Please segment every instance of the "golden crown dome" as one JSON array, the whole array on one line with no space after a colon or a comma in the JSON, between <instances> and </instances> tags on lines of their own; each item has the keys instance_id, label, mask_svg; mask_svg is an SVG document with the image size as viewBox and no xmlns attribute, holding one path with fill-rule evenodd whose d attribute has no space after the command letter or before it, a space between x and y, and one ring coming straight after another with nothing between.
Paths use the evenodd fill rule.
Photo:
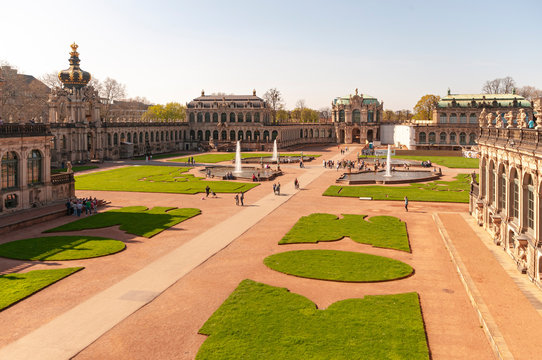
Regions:
<instances>
[{"instance_id":1,"label":"golden crown dome","mask_svg":"<svg viewBox=\"0 0 542 360\"><path fill-rule=\"evenodd\" d=\"M79 89L87 85L91 79L90 73L85 71L81 70L79 64L80 63L79 54L77 51L78 45L74 42L71 46L72 50L70 53L71 56L69 60L70 68L59 72L58 77L59 79L66 88L72 88Z\"/></svg>"}]
</instances>

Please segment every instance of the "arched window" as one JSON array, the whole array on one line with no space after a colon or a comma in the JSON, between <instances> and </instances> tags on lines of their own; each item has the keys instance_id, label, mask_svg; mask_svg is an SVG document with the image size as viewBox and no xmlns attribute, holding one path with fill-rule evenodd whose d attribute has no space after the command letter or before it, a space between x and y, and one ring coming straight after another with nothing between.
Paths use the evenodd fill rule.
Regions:
<instances>
[{"instance_id":1,"label":"arched window","mask_svg":"<svg viewBox=\"0 0 542 360\"><path fill-rule=\"evenodd\" d=\"M42 174L42 158L41 154L39 150L33 150L29 153L28 162L28 184L32 184L41 183L42 181L41 172Z\"/></svg>"},{"instance_id":2,"label":"arched window","mask_svg":"<svg viewBox=\"0 0 542 360\"><path fill-rule=\"evenodd\" d=\"M430 132L428 138L429 143L431 144L435 144L436 142L436 134L434 132Z\"/></svg>"},{"instance_id":3,"label":"arched window","mask_svg":"<svg viewBox=\"0 0 542 360\"><path fill-rule=\"evenodd\" d=\"M139 135L139 143L142 143L143 141L143 132L140 132Z\"/></svg>"},{"instance_id":4,"label":"arched window","mask_svg":"<svg viewBox=\"0 0 542 360\"><path fill-rule=\"evenodd\" d=\"M459 143L462 145L466 145L466 133L462 132L461 132L459 136Z\"/></svg>"},{"instance_id":5,"label":"arched window","mask_svg":"<svg viewBox=\"0 0 542 360\"><path fill-rule=\"evenodd\" d=\"M344 110L339 110L339 122L345 122L345 114Z\"/></svg>"},{"instance_id":6,"label":"arched window","mask_svg":"<svg viewBox=\"0 0 542 360\"><path fill-rule=\"evenodd\" d=\"M221 113L221 123L225 123L227 120L227 114L225 113Z\"/></svg>"},{"instance_id":7,"label":"arched window","mask_svg":"<svg viewBox=\"0 0 542 360\"><path fill-rule=\"evenodd\" d=\"M478 117L475 113L471 113L469 117L469 123L473 123L474 124L478 123Z\"/></svg>"},{"instance_id":8,"label":"arched window","mask_svg":"<svg viewBox=\"0 0 542 360\"><path fill-rule=\"evenodd\" d=\"M444 113L440 113L439 119L439 123L446 123L447 121L447 115Z\"/></svg>"},{"instance_id":9,"label":"arched window","mask_svg":"<svg viewBox=\"0 0 542 360\"><path fill-rule=\"evenodd\" d=\"M425 144L426 142L426 133L424 132L420 132L418 136L419 138L419 143L421 144Z\"/></svg>"},{"instance_id":10,"label":"arched window","mask_svg":"<svg viewBox=\"0 0 542 360\"><path fill-rule=\"evenodd\" d=\"M149 141L154 142L154 134L155 133L151 132L151 140Z\"/></svg>"},{"instance_id":11,"label":"arched window","mask_svg":"<svg viewBox=\"0 0 542 360\"><path fill-rule=\"evenodd\" d=\"M520 186L518 177L516 169L512 169L512 172L510 178L509 196L510 198L509 205L510 203L510 211L509 215L517 222L519 219L519 206Z\"/></svg>"},{"instance_id":12,"label":"arched window","mask_svg":"<svg viewBox=\"0 0 542 360\"><path fill-rule=\"evenodd\" d=\"M111 133L110 135L108 132L107 137L108 146L111 146L112 144L111 137Z\"/></svg>"},{"instance_id":13,"label":"arched window","mask_svg":"<svg viewBox=\"0 0 542 360\"><path fill-rule=\"evenodd\" d=\"M440 144L446 144L447 138L447 134L445 132L441 132L440 135Z\"/></svg>"},{"instance_id":14,"label":"arched window","mask_svg":"<svg viewBox=\"0 0 542 360\"><path fill-rule=\"evenodd\" d=\"M452 113L450 114L449 123L457 123L457 115L456 113Z\"/></svg>"},{"instance_id":15,"label":"arched window","mask_svg":"<svg viewBox=\"0 0 542 360\"><path fill-rule=\"evenodd\" d=\"M252 122L252 115L251 113L247 113L246 116L246 122L248 123Z\"/></svg>"},{"instance_id":16,"label":"arched window","mask_svg":"<svg viewBox=\"0 0 542 360\"><path fill-rule=\"evenodd\" d=\"M162 130L160 134L161 136L160 137L161 141L164 141L164 133Z\"/></svg>"},{"instance_id":17,"label":"arched window","mask_svg":"<svg viewBox=\"0 0 542 360\"><path fill-rule=\"evenodd\" d=\"M486 160L487 159L483 158L479 161L481 161L480 174L480 189L481 197L485 199L487 191L486 178L487 178L486 171Z\"/></svg>"},{"instance_id":18,"label":"arched window","mask_svg":"<svg viewBox=\"0 0 542 360\"><path fill-rule=\"evenodd\" d=\"M255 131L254 134L254 140L256 141L260 140L260 133L259 131Z\"/></svg>"},{"instance_id":19,"label":"arched window","mask_svg":"<svg viewBox=\"0 0 542 360\"><path fill-rule=\"evenodd\" d=\"M131 133L127 133L127 142L129 143L133 142L131 140Z\"/></svg>"},{"instance_id":20,"label":"arched window","mask_svg":"<svg viewBox=\"0 0 542 360\"><path fill-rule=\"evenodd\" d=\"M208 141L210 140L211 134L210 130L206 130L205 133L205 140Z\"/></svg>"},{"instance_id":21,"label":"arched window","mask_svg":"<svg viewBox=\"0 0 542 360\"><path fill-rule=\"evenodd\" d=\"M202 130L198 130L197 135L197 140L202 141L203 139L203 132Z\"/></svg>"},{"instance_id":22,"label":"arched window","mask_svg":"<svg viewBox=\"0 0 542 360\"><path fill-rule=\"evenodd\" d=\"M460 121L458 122L463 123L467 123L467 117L465 113L461 113L460 116Z\"/></svg>"},{"instance_id":23,"label":"arched window","mask_svg":"<svg viewBox=\"0 0 542 360\"><path fill-rule=\"evenodd\" d=\"M230 141L234 141L236 140L235 136L236 134L234 130L231 130L230 133Z\"/></svg>"},{"instance_id":24,"label":"arched window","mask_svg":"<svg viewBox=\"0 0 542 360\"><path fill-rule=\"evenodd\" d=\"M367 121L370 122L374 122L374 111L370 110L367 113Z\"/></svg>"},{"instance_id":25,"label":"arched window","mask_svg":"<svg viewBox=\"0 0 542 360\"><path fill-rule=\"evenodd\" d=\"M232 123L236 122L235 121L235 113L231 112L230 115L230 120L228 120Z\"/></svg>"},{"instance_id":26,"label":"arched window","mask_svg":"<svg viewBox=\"0 0 542 360\"><path fill-rule=\"evenodd\" d=\"M470 133L469 136L469 144L472 145L476 143L476 134L474 133Z\"/></svg>"},{"instance_id":27,"label":"arched window","mask_svg":"<svg viewBox=\"0 0 542 360\"><path fill-rule=\"evenodd\" d=\"M18 186L18 155L14 152L8 152L2 157L1 168L2 185L2 189L6 189L15 188Z\"/></svg>"},{"instance_id":28,"label":"arched window","mask_svg":"<svg viewBox=\"0 0 542 360\"><path fill-rule=\"evenodd\" d=\"M260 122L260 113L258 112L257 111L254 115L254 122Z\"/></svg>"},{"instance_id":29,"label":"arched window","mask_svg":"<svg viewBox=\"0 0 542 360\"><path fill-rule=\"evenodd\" d=\"M238 140L242 141L243 139L243 131L239 130L238 133Z\"/></svg>"},{"instance_id":30,"label":"arched window","mask_svg":"<svg viewBox=\"0 0 542 360\"><path fill-rule=\"evenodd\" d=\"M221 140L227 140L227 133L224 129L221 133Z\"/></svg>"},{"instance_id":31,"label":"arched window","mask_svg":"<svg viewBox=\"0 0 542 360\"><path fill-rule=\"evenodd\" d=\"M237 120L238 122L242 122L244 121L243 118L243 113L239 113L237 116Z\"/></svg>"},{"instance_id":32,"label":"arched window","mask_svg":"<svg viewBox=\"0 0 542 360\"><path fill-rule=\"evenodd\" d=\"M271 140L275 140L278 136L278 131L274 130L273 132L272 130L272 136Z\"/></svg>"},{"instance_id":33,"label":"arched window","mask_svg":"<svg viewBox=\"0 0 542 360\"><path fill-rule=\"evenodd\" d=\"M189 122L194 123L195 121L195 117L193 112L192 111L189 115Z\"/></svg>"},{"instance_id":34,"label":"arched window","mask_svg":"<svg viewBox=\"0 0 542 360\"><path fill-rule=\"evenodd\" d=\"M147 132L145 132L145 142L147 143L149 140L149 133Z\"/></svg>"},{"instance_id":35,"label":"arched window","mask_svg":"<svg viewBox=\"0 0 542 360\"><path fill-rule=\"evenodd\" d=\"M300 129L300 138L303 138L303 129Z\"/></svg>"},{"instance_id":36,"label":"arched window","mask_svg":"<svg viewBox=\"0 0 542 360\"><path fill-rule=\"evenodd\" d=\"M451 132L449 136L450 138L450 144L455 144L457 143L456 134L455 132Z\"/></svg>"},{"instance_id":37,"label":"arched window","mask_svg":"<svg viewBox=\"0 0 542 360\"><path fill-rule=\"evenodd\" d=\"M252 141L252 135L251 131L246 131L246 140L248 141Z\"/></svg>"},{"instance_id":38,"label":"arched window","mask_svg":"<svg viewBox=\"0 0 542 360\"><path fill-rule=\"evenodd\" d=\"M495 185L496 177L495 166L493 161L490 161L488 172L488 199L490 204L494 204L495 202Z\"/></svg>"},{"instance_id":39,"label":"arched window","mask_svg":"<svg viewBox=\"0 0 542 360\"><path fill-rule=\"evenodd\" d=\"M211 117L209 112L206 112L205 115L205 122L208 123L211 121Z\"/></svg>"},{"instance_id":40,"label":"arched window","mask_svg":"<svg viewBox=\"0 0 542 360\"><path fill-rule=\"evenodd\" d=\"M269 131L265 130L263 134L263 137L264 141L268 141L269 139Z\"/></svg>"},{"instance_id":41,"label":"arched window","mask_svg":"<svg viewBox=\"0 0 542 360\"><path fill-rule=\"evenodd\" d=\"M67 146L67 142L66 137L64 134L62 137L62 149L66 150Z\"/></svg>"},{"instance_id":42,"label":"arched window","mask_svg":"<svg viewBox=\"0 0 542 360\"><path fill-rule=\"evenodd\" d=\"M532 177L530 174L526 174L524 180L524 202L525 206L524 211L525 221L525 225L530 232L534 231L534 227L535 213L534 209L535 204L534 199L534 189Z\"/></svg>"},{"instance_id":43,"label":"arched window","mask_svg":"<svg viewBox=\"0 0 542 360\"><path fill-rule=\"evenodd\" d=\"M121 133L120 138L120 142L122 142L120 143L125 142L125 134L123 133Z\"/></svg>"},{"instance_id":44,"label":"arched window","mask_svg":"<svg viewBox=\"0 0 542 360\"><path fill-rule=\"evenodd\" d=\"M203 122L203 114L200 112L198 112L197 115L197 122L199 123Z\"/></svg>"},{"instance_id":45,"label":"arched window","mask_svg":"<svg viewBox=\"0 0 542 360\"><path fill-rule=\"evenodd\" d=\"M498 188L499 193L498 197L499 201L499 208L501 211L505 209L506 209L507 183L507 179L506 170L502 164L499 166L498 181L499 181Z\"/></svg>"},{"instance_id":46,"label":"arched window","mask_svg":"<svg viewBox=\"0 0 542 360\"><path fill-rule=\"evenodd\" d=\"M353 123L360 123L361 121L361 112L357 109L353 111L353 114L352 119Z\"/></svg>"},{"instance_id":47,"label":"arched window","mask_svg":"<svg viewBox=\"0 0 542 360\"><path fill-rule=\"evenodd\" d=\"M195 140L195 132L194 130L190 130L190 140Z\"/></svg>"},{"instance_id":48,"label":"arched window","mask_svg":"<svg viewBox=\"0 0 542 360\"><path fill-rule=\"evenodd\" d=\"M218 123L218 113L214 112L212 116L212 119L214 123Z\"/></svg>"},{"instance_id":49,"label":"arched window","mask_svg":"<svg viewBox=\"0 0 542 360\"><path fill-rule=\"evenodd\" d=\"M213 140L219 140L219 135L218 130L214 130L213 133Z\"/></svg>"},{"instance_id":50,"label":"arched window","mask_svg":"<svg viewBox=\"0 0 542 360\"><path fill-rule=\"evenodd\" d=\"M333 133L332 129L328 129L328 138L331 138L333 134Z\"/></svg>"},{"instance_id":51,"label":"arched window","mask_svg":"<svg viewBox=\"0 0 542 360\"><path fill-rule=\"evenodd\" d=\"M156 142L159 142L160 141L159 137L159 133L160 132L156 131L156 135L155 138ZM152 131L151 134L152 135ZM152 138L152 136L150 137Z\"/></svg>"}]
</instances>

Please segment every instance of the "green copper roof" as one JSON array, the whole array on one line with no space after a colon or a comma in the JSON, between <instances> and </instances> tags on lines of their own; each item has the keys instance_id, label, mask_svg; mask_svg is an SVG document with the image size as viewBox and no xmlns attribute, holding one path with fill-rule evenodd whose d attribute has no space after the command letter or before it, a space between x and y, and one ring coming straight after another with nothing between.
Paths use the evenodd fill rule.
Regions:
<instances>
[{"instance_id":1,"label":"green copper roof","mask_svg":"<svg viewBox=\"0 0 542 360\"><path fill-rule=\"evenodd\" d=\"M374 97L369 95L364 94L360 94L360 95L363 99L363 105L375 104L379 105L378 99ZM351 95L348 96L338 97L333 100L333 104L336 105L349 105L350 103L350 96L353 96Z\"/></svg>"},{"instance_id":2,"label":"green copper roof","mask_svg":"<svg viewBox=\"0 0 542 360\"><path fill-rule=\"evenodd\" d=\"M439 101L438 106L440 108L455 107L528 107L528 108L532 107L530 102L520 95L514 94L451 94L444 97ZM515 100L516 105L513 104Z\"/></svg>"}]
</instances>

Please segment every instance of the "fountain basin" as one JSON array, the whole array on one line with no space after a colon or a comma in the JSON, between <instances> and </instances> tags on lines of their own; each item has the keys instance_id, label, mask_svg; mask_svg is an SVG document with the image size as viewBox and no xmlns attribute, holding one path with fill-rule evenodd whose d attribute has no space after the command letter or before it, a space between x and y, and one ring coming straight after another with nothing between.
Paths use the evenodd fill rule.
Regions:
<instances>
[{"instance_id":1,"label":"fountain basin","mask_svg":"<svg viewBox=\"0 0 542 360\"><path fill-rule=\"evenodd\" d=\"M258 164L262 162L265 164L272 164L277 162L277 160L273 160L272 157L255 157L251 158L247 158L240 160L244 163ZM278 158L280 159L280 163L299 163L301 160L301 156L282 156L282 155ZM315 159L314 157L307 156L303 156L303 162L306 162L311 161Z\"/></svg>"},{"instance_id":2,"label":"fountain basin","mask_svg":"<svg viewBox=\"0 0 542 360\"><path fill-rule=\"evenodd\" d=\"M407 171L399 170L395 170L391 172L391 177L387 177L385 171L381 170L376 172L372 171L366 171L354 173L345 173L335 181L338 183L345 183L349 185L362 184L391 184L406 183L428 181L440 179L440 174L432 171L420 170L411 170Z\"/></svg>"},{"instance_id":3,"label":"fountain basin","mask_svg":"<svg viewBox=\"0 0 542 360\"><path fill-rule=\"evenodd\" d=\"M211 177L225 179L227 173L231 173L234 180L240 179L241 180L247 180L252 181L253 174L257 177L259 177L259 181L267 181L271 180L280 175L282 175L282 171L278 171L273 169L265 169L254 167L243 167L240 171L236 171L234 166L223 166L217 165L219 166L207 166L199 171L206 174L210 171Z\"/></svg>"}]
</instances>

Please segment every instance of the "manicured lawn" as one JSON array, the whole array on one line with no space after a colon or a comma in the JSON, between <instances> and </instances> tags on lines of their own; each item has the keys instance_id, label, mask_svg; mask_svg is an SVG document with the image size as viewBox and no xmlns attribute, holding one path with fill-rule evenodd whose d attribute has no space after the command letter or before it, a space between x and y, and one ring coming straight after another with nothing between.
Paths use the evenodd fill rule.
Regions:
<instances>
[{"instance_id":1,"label":"manicured lawn","mask_svg":"<svg viewBox=\"0 0 542 360\"><path fill-rule=\"evenodd\" d=\"M464 174L459 174L454 181L449 182L445 181L436 181L428 183L413 183L406 186L382 186L378 185L364 186L350 186L332 185L322 194L326 196L353 197L371 197L375 200L394 200L403 201L405 196L411 201L443 202L468 203L469 199L470 181L470 175Z\"/></svg>"},{"instance_id":2,"label":"manicured lawn","mask_svg":"<svg viewBox=\"0 0 542 360\"><path fill-rule=\"evenodd\" d=\"M86 217L46 231L45 232L75 231L87 229L103 228L116 225L120 225L120 229L132 234L149 238L177 224L197 215L201 214L201 210L193 208L185 208L155 207L149 210L143 206L133 206L113 210Z\"/></svg>"},{"instance_id":3,"label":"manicured lawn","mask_svg":"<svg viewBox=\"0 0 542 360\"><path fill-rule=\"evenodd\" d=\"M185 174L189 169L185 167L157 166L132 166L128 167L77 176L75 186L77 190L133 191L134 192L151 192L172 193L195 194L204 192L207 185L216 193L228 193L245 192L260 184L257 183L246 183L226 181L206 181L201 177L195 177L191 174Z\"/></svg>"},{"instance_id":4,"label":"manicured lawn","mask_svg":"<svg viewBox=\"0 0 542 360\"><path fill-rule=\"evenodd\" d=\"M159 154L153 154L152 156L152 160L156 160L165 158L181 156L188 154L184 152L179 152L181 153L177 153ZM137 156L132 159L134 160L145 160L145 156Z\"/></svg>"},{"instance_id":5,"label":"manicured lawn","mask_svg":"<svg viewBox=\"0 0 542 360\"><path fill-rule=\"evenodd\" d=\"M391 158L412 160L421 161L431 161L432 164L436 164L450 168L467 168L478 169L479 165L479 159L475 158L466 158L458 156L416 156L400 155L396 155ZM360 156L360 158L364 158L364 156ZM386 158L380 156L378 158Z\"/></svg>"},{"instance_id":6,"label":"manicured lawn","mask_svg":"<svg viewBox=\"0 0 542 360\"><path fill-rule=\"evenodd\" d=\"M193 156L196 163L215 163L225 161L230 161L235 159L235 153L225 153L223 154L206 154ZM241 155L242 159L249 158L271 157L273 155L269 153L242 153ZM172 159L167 161L178 162L187 162L189 157L184 157L182 158ZM302 153L284 153L286 154L279 153L280 156L300 156ZM318 157L321 155L309 154L303 154L306 156Z\"/></svg>"},{"instance_id":7,"label":"manicured lawn","mask_svg":"<svg viewBox=\"0 0 542 360\"><path fill-rule=\"evenodd\" d=\"M291 275L307 278L348 282L373 282L393 280L403 278L412 274L413 270L409 265L400 261L380 256L354 252L331 250L298 250L275 254L268 257L264 260L264 264L274 270Z\"/></svg>"},{"instance_id":8,"label":"manicured lawn","mask_svg":"<svg viewBox=\"0 0 542 360\"><path fill-rule=\"evenodd\" d=\"M367 296L362 299L348 299L334 303L324 310L317 309L314 303L300 295L291 293L286 289L271 286L245 279L213 315L208 320L198 332L209 336L199 349L196 359L241 359L245 360L282 359L366 359L370 360L394 359L425 360L430 358L419 301L417 293L376 296Z\"/></svg>"},{"instance_id":9,"label":"manicured lawn","mask_svg":"<svg viewBox=\"0 0 542 360\"><path fill-rule=\"evenodd\" d=\"M1 310L27 297L52 284L84 268L82 267L74 267L70 268L49 270L36 270L23 273L17 273L2 275L0 275L0 310Z\"/></svg>"},{"instance_id":10,"label":"manicured lawn","mask_svg":"<svg viewBox=\"0 0 542 360\"><path fill-rule=\"evenodd\" d=\"M125 248L125 244L121 241L101 237L87 236L82 235L80 236L57 236L34 238L19 240L6 243L0 245L0 256L8 258L24 260L53 261L82 259L98 257L119 252Z\"/></svg>"},{"instance_id":11,"label":"manicured lawn","mask_svg":"<svg viewBox=\"0 0 542 360\"><path fill-rule=\"evenodd\" d=\"M339 219L336 215L320 213L315 213L308 216L301 217L288 233L280 240L279 244L306 243L314 243L322 241L334 241L342 239L344 237L349 237L354 241L379 247L394 249L405 251L410 251L409 243L405 223L396 217L388 216L373 216L367 220L363 219L368 215L361 215L343 214L343 218Z\"/></svg>"},{"instance_id":12,"label":"manicured lawn","mask_svg":"<svg viewBox=\"0 0 542 360\"><path fill-rule=\"evenodd\" d=\"M99 167L94 165L90 165L88 166L73 166L72 168L73 172L77 172L94 169L99 168ZM67 169L52 169L51 172L53 174L57 173L61 173L66 172Z\"/></svg>"}]
</instances>

